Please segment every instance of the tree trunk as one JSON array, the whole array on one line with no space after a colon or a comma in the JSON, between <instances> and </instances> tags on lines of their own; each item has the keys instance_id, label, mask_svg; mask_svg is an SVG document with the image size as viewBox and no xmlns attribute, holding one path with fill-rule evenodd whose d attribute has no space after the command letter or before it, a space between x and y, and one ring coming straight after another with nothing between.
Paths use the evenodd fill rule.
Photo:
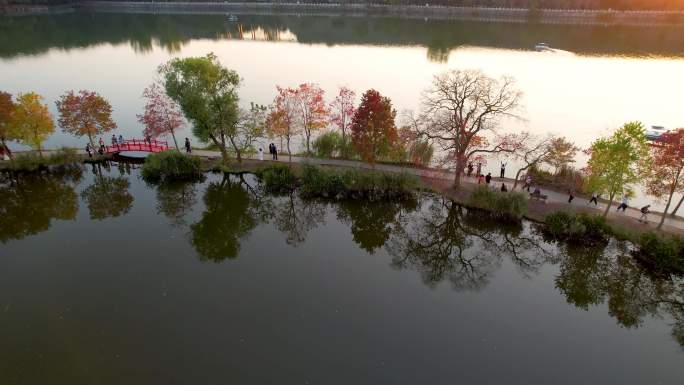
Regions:
<instances>
[{"instance_id":1,"label":"tree trunk","mask_svg":"<svg viewBox=\"0 0 684 385\"><path fill-rule=\"evenodd\" d=\"M676 187L676 184L671 190L670 194L669 195L667 203L660 221L656 228L659 230L663 226L665 219L667 215L667 212L671 203Z\"/></svg>"},{"instance_id":2,"label":"tree trunk","mask_svg":"<svg viewBox=\"0 0 684 385\"><path fill-rule=\"evenodd\" d=\"M614 192L611 192L609 196L609 201L605 210L604 211L603 216L604 218L608 216L607 215L612 205L615 194Z\"/></svg>"},{"instance_id":3,"label":"tree trunk","mask_svg":"<svg viewBox=\"0 0 684 385\"><path fill-rule=\"evenodd\" d=\"M309 130L305 130L306 136L307 152L306 156L309 157L311 152L310 151L310 132Z\"/></svg>"},{"instance_id":4,"label":"tree trunk","mask_svg":"<svg viewBox=\"0 0 684 385\"><path fill-rule=\"evenodd\" d=\"M678 187L678 183L680 175L681 175L682 169L680 168L677 173L675 177L674 182L670 190L670 192L666 206L660 221L657 227L657 229L661 229L667 215L667 212L671 203L674 193Z\"/></svg>"},{"instance_id":5,"label":"tree trunk","mask_svg":"<svg viewBox=\"0 0 684 385\"><path fill-rule=\"evenodd\" d=\"M11 151L7 145L4 138L1 140L1 144L5 151L8 155L8 157L12 160L14 159L13 155Z\"/></svg>"},{"instance_id":6,"label":"tree trunk","mask_svg":"<svg viewBox=\"0 0 684 385\"><path fill-rule=\"evenodd\" d=\"M290 143L290 139L288 136L287 141L287 146L289 158L289 162L291 163L292 155L291 157Z\"/></svg>"},{"instance_id":7,"label":"tree trunk","mask_svg":"<svg viewBox=\"0 0 684 385\"><path fill-rule=\"evenodd\" d=\"M89 132L88 134L89 140L91 147L92 148L94 149L95 148L92 136L93 135Z\"/></svg>"},{"instance_id":8,"label":"tree trunk","mask_svg":"<svg viewBox=\"0 0 684 385\"><path fill-rule=\"evenodd\" d=\"M524 169L519 169L516 174L513 187L512 187L511 191L515 190L515 189L517 186L520 175L523 170Z\"/></svg>"},{"instance_id":9,"label":"tree trunk","mask_svg":"<svg viewBox=\"0 0 684 385\"><path fill-rule=\"evenodd\" d=\"M680 199L678 203L674 209L669 215L674 218L678 210L684 201L684 193L683 195Z\"/></svg>"},{"instance_id":10,"label":"tree trunk","mask_svg":"<svg viewBox=\"0 0 684 385\"><path fill-rule=\"evenodd\" d=\"M462 177L464 166L465 168L466 161L457 161L456 164L455 177L453 186L456 190L460 189L461 185L461 175Z\"/></svg>"},{"instance_id":11,"label":"tree trunk","mask_svg":"<svg viewBox=\"0 0 684 385\"><path fill-rule=\"evenodd\" d=\"M179 146L178 146L174 131L175 130L172 130L170 131L176 148L178 152L179 151L180 152Z\"/></svg>"}]
</instances>

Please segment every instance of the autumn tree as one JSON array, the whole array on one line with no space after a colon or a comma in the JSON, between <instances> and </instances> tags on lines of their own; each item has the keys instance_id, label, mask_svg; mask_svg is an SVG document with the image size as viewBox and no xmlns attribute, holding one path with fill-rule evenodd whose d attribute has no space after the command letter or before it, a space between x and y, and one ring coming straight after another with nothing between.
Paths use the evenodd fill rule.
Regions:
<instances>
[{"instance_id":1,"label":"autumn tree","mask_svg":"<svg viewBox=\"0 0 684 385\"><path fill-rule=\"evenodd\" d=\"M91 146L95 146L94 136L103 134L116 128L116 123L111 119L112 108L109 102L104 98L95 92L86 90L82 90L77 94L70 90L60 97L56 104L59 115L58 122L63 131L78 136L82 136L87 135Z\"/></svg>"},{"instance_id":2,"label":"autumn tree","mask_svg":"<svg viewBox=\"0 0 684 385\"><path fill-rule=\"evenodd\" d=\"M647 162L649 152L643 125L639 122L630 122L625 124L609 137L596 139L587 152L591 155L587 167L588 174L587 185L588 190L601 194L608 194L609 202L603 215L606 217L615 197L620 193L629 195L634 191L630 185L638 181L640 162Z\"/></svg>"},{"instance_id":3,"label":"autumn tree","mask_svg":"<svg viewBox=\"0 0 684 385\"><path fill-rule=\"evenodd\" d=\"M512 189L516 188L522 173L534 166L546 161L553 151L553 143L557 138L548 137L544 138L538 138L523 131L519 138L519 142L523 145L516 151L515 156L521 166L516 173Z\"/></svg>"},{"instance_id":4,"label":"autumn tree","mask_svg":"<svg viewBox=\"0 0 684 385\"><path fill-rule=\"evenodd\" d=\"M355 147L364 160L373 164L377 158L388 153L397 142L398 136L397 130L395 124L396 111L392 108L391 100L387 97L383 96L376 90L370 89L363 94L361 102L353 117L351 126L352 136L352 141Z\"/></svg>"},{"instance_id":5,"label":"autumn tree","mask_svg":"<svg viewBox=\"0 0 684 385\"><path fill-rule=\"evenodd\" d=\"M0 91L0 145L8 155L11 158L13 158L12 154L6 142L15 139L11 124L10 124L13 112L15 111L16 107L12 99L12 95L6 92Z\"/></svg>"},{"instance_id":6,"label":"autumn tree","mask_svg":"<svg viewBox=\"0 0 684 385\"><path fill-rule=\"evenodd\" d=\"M234 71L222 66L215 54L211 53L203 57L175 58L160 66L158 70L163 78L162 82L168 96L179 105L186 118L192 123L193 134L203 143L212 143L220 149L224 162L228 160L228 153L229 137L234 136L240 119L239 99L237 91L241 81L239 75Z\"/></svg>"},{"instance_id":7,"label":"autumn tree","mask_svg":"<svg viewBox=\"0 0 684 385\"><path fill-rule=\"evenodd\" d=\"M270 134L277 137L285 138L290 161L292 152L290 146L291 139L300 133L300 128L297 124L297 109L298 103L296 90L289 88L282 88L276 85L277 94L271 107L271 111L267 119L267 127Z\"/></svg>"},{"instance_id":8,"label":"autumn tree","mask_svg":"<svg viewBox=\"0 0 684 385\"><path fill-rule=\"evenodd\" d=\"M299 120L303 133L304 131L307 151L307 156L311 154L310 147L310 139L313 132L326 126L327 124L328 110L324 98L324 91L318 85L310 83L304 83L299 86L295 93L298 104Z\"/></svg>"},{"instance_id":9,"label":"autumn tree","mask_svg":"<svg viewBox=\"0 0 684 385\"><path fill-rule=\"evenodd\" d=\"M252 148L252 145L256 139L263 136L265 131L267 117L268 113L267 107L259 104L251 103L249 109L241 109L239 119L234 130L231 130L226 134L236 154L237 161L241 162L242 158L242 154Z\"/></svg>"},{"instance_id":10,"label":"autumn tree","mask_svg":"<svg viewBox=\"0 0 684 385\"><path fill-rule=\"evenodd\" d=\"M569 164L575 162L575 157L579 148L574 145L575 144L564 137L555 137L557 138L552 138L548 146L549 151L544 160L544 163L548 164L554 168L555 172L557 172Z\"/></svg>"},{"instance_id":11,"label":"autumn tree","mask_svg":"<svg viewBox=\"0 0 684 385\"><path fill-rule=\"evenodd\" d=\"M340 87L338 94L329 106L330 110L330 121L341 130L342 138L342 150L347 148L346 144L348 140L346 134L350 127L356 110L355 101L356 96L355 92L346 87ZM345 157L350 154L340 154Z\"/></svg>"},{"instance_id":12,"label":"autumn tree","mask_svg":"<svg viewBox=\"0 0 684 385\"><path fill-rule=\"evenodd\" d=\"M48 138L54 131L54 124L52 116L49 111L47 105L42 103L43 97L35 92L28 92L17 96L16 108L10 120L11 129L15 134L17 140L26 145L30 146L35 149L42 155L42 142Z\"/></svg>"},{"instance_id":13,"label":"autumn tree","mask_svg":"<svg viewBox=\"0 0 684 385\"><path fill-rule=\"evenodd\" d=\"M184 125L183 116L181 111L179 105L168 97L162 87L158 83L153 83L143 91L143 97L147 99L144 112L145 113L137 115L138 121L145 126L143 134L155 138L162 135L171 134L176 148L179 152L180 150L174 133Z\"/></svg>"},{"instance_id":14,"label":"autumn tree","mask_svg":"<svg viewBox=\"0 0 684 385\"><path fill-rule=\"evenodd\" d=\"M644 183L649 194L658 198L666 198L666 206L662 217L657 227L660 230L670 207L675 192L684 190L684 128L674 131L663 134L659 140L651 146L651 155L652 163L645 171L645 178Z\"/></svg>"},{"instance_id":15,"label":"autumn tree","mask_svg":"<svg viewBox=\"0 0 684 385\"><path fill-rule=\"evenodd\" d=\"M516 141L516 136L502 133L499 125L503 118L518 118L517 113L520 107L521 92L516 88L514 79L507 77L493 79L479 71L471 70L452 70L435 76L430 87L423 92L420 112L417 117L410 116L408 124L421 136L437 143L444 155L441 163L455 166L454 187L459 188L461 181L461 176L465 167L470 160L483 154L508 153L515 152L522 144Z\"/></svg>"}]
</instances>

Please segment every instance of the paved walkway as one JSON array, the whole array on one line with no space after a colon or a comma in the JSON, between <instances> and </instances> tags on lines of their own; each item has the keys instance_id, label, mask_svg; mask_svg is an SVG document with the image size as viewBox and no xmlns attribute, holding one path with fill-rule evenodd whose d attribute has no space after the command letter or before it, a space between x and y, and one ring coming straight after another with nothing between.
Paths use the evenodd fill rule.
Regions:
<instances>
[{"instance_id":1,"label":"paved walkway","mask_svg":"<svg viewBox=\"0 0 684 385\"><path fill-rule=\"evenodd\" d=\"M374 167L367 163L351 160L310 158L295 156L291 157L293 163L310 163L320 165L326 165L346 167L392 172L405 172L423 178L440 179L452 181L456 175L452 171L434 169L426 169L378 163ZM568 195L544 188L542 193L548 196L547 201L570 206L594 209L597 213L602 214L605 209L607 202L599 202L598 206L589 203L587 198L575 197L572 203L568 204ZM642 215L638 208L628 208L625 213L615 211L619 202L614 202L607 217L612 218L626 217L633 218L635 225L644 225L637 220ZM665 225L684 231L684 220L676 218L666 218ZM211 158L220 158L220 151L193 150L193 155ZM649 226L655 227L659 223L661 214L651 213L648 218ZM498 186L503 182L511 189L514 179L506 178L493 178L493 182ZM477 181L473 178L463 177L462 183L474 185ZM288 155L280 155L278 162L289 162ZM270 154L264 154L265 159L270 160ZM248 158L255 160L254 156Z\"/></svg>"}]
</instances>

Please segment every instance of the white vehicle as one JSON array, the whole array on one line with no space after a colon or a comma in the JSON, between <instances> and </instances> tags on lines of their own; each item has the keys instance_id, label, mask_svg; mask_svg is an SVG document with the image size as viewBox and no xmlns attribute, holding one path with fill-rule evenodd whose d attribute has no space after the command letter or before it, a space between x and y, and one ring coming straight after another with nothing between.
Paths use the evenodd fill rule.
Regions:
<instances>
[{"instance_id":1,"label":"white vehicle","mask_svg":"<svg viewBox=\"0 0 684 385\"><path fill-rule=\"evenodd\" d=\"M664 134L669 132L671 131L662 126L651 126L651 128L645 131L645 135L648 140L654 141L658 141L661 137Z\"/></svg>"},{"instance_id":2,"label":"white vehicle","mask_svg":"<svg viewBox=\"0 0 684 385\"><path fill-rule=\"evenodd\" d=\"M551 49L548 43L546 43L540 42L535 45L535 50L540 51L544 51L551 50Z\"/></svg>"}]
</instances>

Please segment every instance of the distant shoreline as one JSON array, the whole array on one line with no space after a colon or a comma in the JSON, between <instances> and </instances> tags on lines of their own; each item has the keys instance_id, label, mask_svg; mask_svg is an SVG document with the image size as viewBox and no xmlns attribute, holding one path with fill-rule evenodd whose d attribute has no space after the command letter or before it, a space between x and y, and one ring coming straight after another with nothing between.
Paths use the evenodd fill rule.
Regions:
<instances>
[{"instance_id":1,"label":"distant shoreline","mask_svg":"<svg viewBox=\"0 0 684 385\"><path fill-rule=\"evenodd\" d=\"M203 13L214 14L218 13L247 14L280 14L330 16L342 15L347 16L398 17L402 18L468 20L490 22L532 23L577 25L628 25L635 26L684 25L684 11L626 11L604 10L572 10L552 9L534 10L522 8L501 8L405 5L339 4L260 3L182 2L174 2L90 1L77 1L70 5L12 5L0 6L0 14L13 15L27 15L58 12L72 12L78 9L87 9L104 12L169 13Z\"/></svg>"}]
</instances>

